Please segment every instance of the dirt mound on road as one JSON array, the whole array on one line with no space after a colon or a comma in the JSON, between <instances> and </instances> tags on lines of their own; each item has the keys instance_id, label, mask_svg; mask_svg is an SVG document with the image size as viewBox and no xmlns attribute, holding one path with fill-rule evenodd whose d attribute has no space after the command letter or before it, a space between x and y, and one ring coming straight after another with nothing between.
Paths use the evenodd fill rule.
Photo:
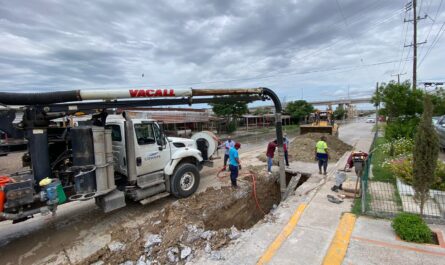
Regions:
<instances>
[{"instance_id":1,"label":"dirt mound on road","mask_svg":"<svg viewBox=\"0 0 445 265\"><path fill-rule=\"evenodd\" d=\"M83 264L90 264L97 261L102 261L106 264L118 264L128 261L143 261L149 264L185 264L199 254L207 255L211 260L218 260L222 259L219 249L241 236L240 230L250 228L265 216L258 208L252 195L252 182L249 176L242 176L240 171L241 188L236 190L226 187L219 189L210 188L204 192L175 202L163 209L154 217L147 220L142 224L132 227L118 227L112 233L113 242ZM278 186L273 178L257 175L256 192L261 208L268 213L274 204L278 204L280 200L280 192Z\"/></svg>"},{"instance_id":2,"label":"dirt mound on road","mask_svg":"<svg viewBox=\"0 0 445 265\"><path fill-rule=\"evenodd\" d=\"M334 162L338 161L343 154L348 151L352 150L352 146L345 143L336 137L332 135L319 133L307 133L309 134L300 135L296 136L294 140L290 144L288 151L289 155L289 161L314 162L314 150L316 143L320 140L321 136L326 136L330 157L330 161ZM258 156L261 161L266 162L266 157L265 153ZM278 162L275 155L274 160L274 164L278 165Z\"/></svg>"},{"instance_id":3,"label":"dirt mound on road","mask_svg":"<svg viewBox=\"0 0 445 265\"><path fill-rule=\"evenodd\" d=\"M316 143L320 140L321 136L325 136L327 138L326 142L327 142L330 158L332 162L338 161L345 152L352 150L352 146L345 143L336 137L332 135L319 133L310 133L308 134L300 135L296 137L294 141L290 144L289 155L293 158L290 160L309 162L314 162L314 151Z\"/></svg>"}]
</instances>

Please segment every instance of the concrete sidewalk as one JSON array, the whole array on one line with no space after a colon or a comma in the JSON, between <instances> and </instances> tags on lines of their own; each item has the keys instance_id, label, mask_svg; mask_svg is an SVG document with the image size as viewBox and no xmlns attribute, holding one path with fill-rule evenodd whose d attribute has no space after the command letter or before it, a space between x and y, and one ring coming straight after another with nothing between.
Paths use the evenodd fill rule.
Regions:
<instances>
[{"instance_id":1,"label":"concrete sidewalk","mask_svg":"<svg viewBox=\"0 0 445 265\"><path fill-rule=\"evenodd\" d=\"M353 199L346 199L342 204L335 204L327 200L327 195L332 195L336 197L337 193L331 191L331 187L335 184L334 175L338 169L342 169L346 163L350 153L349 151L341 158L335 166L331 168L325 183L311 196L308 199L308 205L295 230L283 244L271 260L269 264L321 264L326 254L339 224L341 216L345 212L349 212L352 206ZM340 138L344 141L354 146L354 150L359 150L368 151L372 143L373 135L371 131L362 131L357 136L357 130L350 130L346 131L340 131ZM344 186L354 187L356 178L355 173L347 173L348 177ZM355 126L353 123L348 126Z\"/></svg>"},{"instance_id":2,"label":"concrete sidewalk","mask_svg":"<svg viewBox=\"0 0 445 265\"><path fill-rule=\"evenodd\" d=\"M243 233L241 237L232 244L219 252L212 258L201 256L193 264L256 264L261 259L260 263L275 264L321 264L331 243L343 213L350 211L353 202L351 198L338 205L327 201L327 194L338 195L330 190L334 183L334 174L337 170L343 168L349 155L349 151L334 165L329 165L329 173L327 177L318 174L318 166L314 163L295 162L290 164L292 168L313 174L308 181L298 188L295 196L291 196L272 212L272 216ZM371 126L363 124L349 124L349 129L343 134L340 130L340 138L354 146L356 150L369 150L373 137ZM349 173L348 185L356 184L353 173ZM289 225L297 220L296 226Z\"/></svg>"},{"instance_id":3,"label":"concrete sidewalk","mask_svg":"<svg viewBox=\"0 0 445 265\"><path fill-rule=\"evenodd\" d=\"M406 265L425 264L445 264L445 243L441 246L435 245L408 243L397 238L391 226L390 220L380 219L376 219L365 217L358 217L345 258L342 264L347 265L358 264L362 265L381 264L402 264ZM445 230L445 226L433 225L429 226L434 230L444 234Z\"/></svg>"}]
</instances>

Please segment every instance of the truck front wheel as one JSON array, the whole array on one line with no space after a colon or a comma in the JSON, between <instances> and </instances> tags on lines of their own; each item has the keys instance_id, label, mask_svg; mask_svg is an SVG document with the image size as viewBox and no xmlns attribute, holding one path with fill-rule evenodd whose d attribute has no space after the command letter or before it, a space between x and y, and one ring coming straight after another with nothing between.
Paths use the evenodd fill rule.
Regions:
<instances>
[{"instance_id":1,"label":"truck front wheel","mask_svg":"<svg viewBox=\"0 0 445 265\"><path fill-rule=\"evenodd\" d=\"M185 163L178 166L175 171L172 177L171 182L171 188L172 194L176 197L180 198L184 198L189 196L193 194L197 189L199 185L200 179L199 171L195 165L187 163Z\"/></svg>"}]
</instances>

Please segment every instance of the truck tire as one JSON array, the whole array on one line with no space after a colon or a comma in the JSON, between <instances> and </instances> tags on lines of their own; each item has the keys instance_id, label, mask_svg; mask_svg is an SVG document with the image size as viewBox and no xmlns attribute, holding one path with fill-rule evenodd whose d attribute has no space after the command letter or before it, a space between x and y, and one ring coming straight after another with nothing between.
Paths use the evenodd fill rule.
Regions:
<instances>
[{"instance_id":1,"label":"truck tire","mask_svg":"<svg viewBox=\"0 0 445 265\"><path fill-rule=\"evenodd\" d=\"M173 195L178 198L184 198L189 196L193 194L197 189L199 185L200 179L200 175L198 170L196 166L192 164L188 163L184 163L179 165L176 169L171 179L171 190Z\"/></svg>"}]
</instances>

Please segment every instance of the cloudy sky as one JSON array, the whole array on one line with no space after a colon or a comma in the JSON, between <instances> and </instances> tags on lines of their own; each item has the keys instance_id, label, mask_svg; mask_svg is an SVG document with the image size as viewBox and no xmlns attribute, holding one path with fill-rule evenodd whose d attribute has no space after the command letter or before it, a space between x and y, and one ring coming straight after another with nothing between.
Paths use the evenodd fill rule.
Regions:
<instances>
[{"instance_id":1,"label":"cloudy sky","mask_svg":"<svg viewBox=\"0 0 445 265\"><path fill-rule=\"evenodd\" d=\"M226 0L110 1L65 1L59 0L37 1L0 0L0 91L37 91L102 88L145 87L201 88L206 87L251 87L266 86L275 90L281 98L287 101L303 98L309 100L339 98L352 97L361 97L369 95L377 82L386 82L395 78L392 74L403 73L402 79L411 79L412 55L411 49L403 47L412 43L412 23L403 23L404 19L412 19L412 11L405 12L406 0L288 0L265 1L259 0ZM418 81L443 81L445 56L442 34L445 30L445 5L442 0L418 0L419 16L429 15L419 22L418 42L428 41L419 48Z\"/></svg>"}]
</instances>

